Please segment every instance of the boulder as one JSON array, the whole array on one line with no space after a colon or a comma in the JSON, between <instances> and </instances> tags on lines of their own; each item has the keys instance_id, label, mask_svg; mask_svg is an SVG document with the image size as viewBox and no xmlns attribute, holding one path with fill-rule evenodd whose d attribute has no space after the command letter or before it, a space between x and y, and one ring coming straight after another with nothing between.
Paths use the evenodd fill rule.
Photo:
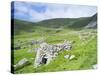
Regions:
<instances>
[{"instance_id":1,"label":"boulder","mask_svg":"<svg viewBox=\"0 0 100 75\"><path fill-rule=\"evenodd\" d=\"M30 45L34 45L37 44L37 40L32 40L30 43Z\"/></svg>"},{"instance_id":2,"label":"boulder","mask_svg":"<svg viewBox=\"0 0 100 75\"><path fill-rule=\"evenodd\" d=\"M97 69L97 64L93 65L92 66L93 69Z\"/></svg>"},{"instance_id":3,"label":"boulder","mask_svg":"<svg viewBox=\"0 0 100 75\"><path fill-rule=\"evenodd\" d=\"M75 58L75 55L68 55L70 54L66 55L65 54L64 58L71 60Z\"/></svg>"},{"instance_id":4,"label":"boulder","mask_svg":"<svg viewBox=\"0 0 100 75\"><path fill-rule=\"evenodd\" d=\"M14 47L15 50L17 50L21 49L21 46L18 46Z\"/></svg>"},{"instance_id":5,"label":"boulder","mask_svg":"<svg viewBox=\"0 0 100 75\"><path fill-rule=\"evenodd\" d=\"M30 43L30 45L41 44L45 41L43 40L31 40Z\"/></svg>"},{"instance_id":6,"label":"boulder","mask_svg":"<svg viewBox=\"0 0 100 75\"><path fill-rule=\"evenodd\" d=\"M64 58L69 59L70 55L65 55Z\"/></svg>"},{"instance_id":7,"label":"boulder","mask_svg":"<svg viewBox=\"0 0 100 75\"><path fill-rule=\"evenodd\" d=\"M75 58L75 55L71 55L69 59L71 60Z\"/></svg>"},{"instance_id":8,"label":"boulder","mask_svg":"<svg viewBox=\"0 0 100 75\"><path fill-rule=\"evenodd\" d=\"M20 68L24 67L24 66L29 64L29 60L25 58L21 59L15 66L14 64L14 68L15 70Z\"/></svg>"}]
</instances>

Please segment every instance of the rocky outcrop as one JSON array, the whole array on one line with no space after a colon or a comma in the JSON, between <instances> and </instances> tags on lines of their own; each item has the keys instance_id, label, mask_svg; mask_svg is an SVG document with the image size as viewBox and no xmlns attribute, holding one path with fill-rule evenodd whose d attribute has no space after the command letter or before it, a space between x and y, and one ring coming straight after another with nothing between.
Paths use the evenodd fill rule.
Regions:
<instances>
[{"instance_id":1,"label":"rocky outcrop","mask_svg":"<svg viewBox=\"0 0 100 75\"><path fill-rule=\"evenodd\" d=\"M92 21L94 22L90 22L87 26L84 27L87 28L96 28L97 26L97 22L96 21Z\"/></svg>"},{"instance_id":2,"label":"rocky outcrop","mask_svg":"<svg viewBox=\"0 0 100 75\"><path fill-rule=\"evenodd\" d=\"M86 28L97 28L97 12L96 14L92 16L89 23L87 23L89 24L84 27Z\"/></svg>"}]
</instances>

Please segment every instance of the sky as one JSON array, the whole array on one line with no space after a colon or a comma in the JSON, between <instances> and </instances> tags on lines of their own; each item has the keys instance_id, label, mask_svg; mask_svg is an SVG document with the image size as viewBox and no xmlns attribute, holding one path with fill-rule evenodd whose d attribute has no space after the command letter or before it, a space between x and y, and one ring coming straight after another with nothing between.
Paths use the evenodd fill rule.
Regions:
<instances>
[{"instance_id":1,"label":"sky","mask_svg":"<svg viewBox=\"0 0 100 75\"><path fill-rule=\"evenodd\" d=\"M28 21L34 22L38 22L43 20L57 18L75 18L84 17L88 17L94 15L97 11L97 7L95 6L79 5L63 4L58 4L48 3L44 3L28 2L18 1L14 1L13 3L12 1L11 10L11 14L12 18L17 19Z\"/></svg>"}]
</instances>

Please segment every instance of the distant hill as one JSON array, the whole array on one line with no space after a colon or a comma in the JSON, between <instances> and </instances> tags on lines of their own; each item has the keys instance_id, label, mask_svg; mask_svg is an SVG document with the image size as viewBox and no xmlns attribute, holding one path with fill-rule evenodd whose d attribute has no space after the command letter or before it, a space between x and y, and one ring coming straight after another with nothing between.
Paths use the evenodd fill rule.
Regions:
<instances>
[{"instance_id":1,"label":"distant hill","mask_svg":"<svg viewBox=\"0 0 100 75\"><path fill-rule=\"evenodd\" d=\"M37 26L45 27L50 28L69 28L74 29L85 28L83 27L88 28L96 28L97 26L97 14L93 15L92 17L88 17L74 18L59 18L46 20L35 23L31 22L24 21L16 19L14 19L14 30L15 34L18 34L23 31L24 32L29 32L34 31L34 28L35 30Z\"/></svg>"},{"instance_id":2,"label":"distant hill","mask_svg":"<svg viewBox=\"0 0 100 75\"><path fill-rule=\"evenodd\" d=\"M56 19L46 20L38 23L39 25L47 27L57 28L61 27L66 28L78 28L86 26L89 22L90 20L90 18L61 18L59 19L60 18Z\"/></svg>"},{"instance_id":3,"label":"distant hill","mask_svg":"<svg viewBox=\"0 0 100 75\"><path fill-rule=\"evenodd\" d=\"M20 34L22 32L28 32L32 31L34 27L34 23L25 21L19 20L17 19L13 19L15 20L12 20L14 24L13 28L14 26L14 33L16 34Z\"/></svg>"},{"instance_id":4,"label":"distant hill","mask_svg":"<svg viewBox=\"0 0 100 75\"><path fill-rule=\"evenodd\" d=\"M91 17L90 21L87 26L84 27L87 28L97 28L97 13Z\"/></svg>"}]
</instances>

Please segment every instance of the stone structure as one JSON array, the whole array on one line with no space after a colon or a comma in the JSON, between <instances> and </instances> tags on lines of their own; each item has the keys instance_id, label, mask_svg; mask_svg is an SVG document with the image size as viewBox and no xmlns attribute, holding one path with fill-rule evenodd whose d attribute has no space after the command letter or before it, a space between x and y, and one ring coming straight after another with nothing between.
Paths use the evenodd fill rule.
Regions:
<instances>
[{"instance_id":1,"label":"stone structure","mask_svg":"<svg viewBox=\"0 0 100 75\"><path fill-rule=\"evenodd\" d=\"M66 50L71 50L71 46L72 48L71 43L72 42L66 41L68 42L64 42L63 44L56 44L50 45L46 43L44 43L40 44L40 47L38 48L35 60L34 65L35 68L41 65L42 64L46 64L50 63L51 60L55 58L58 54L59 51Z\"/></svg>"}]
</instances>

